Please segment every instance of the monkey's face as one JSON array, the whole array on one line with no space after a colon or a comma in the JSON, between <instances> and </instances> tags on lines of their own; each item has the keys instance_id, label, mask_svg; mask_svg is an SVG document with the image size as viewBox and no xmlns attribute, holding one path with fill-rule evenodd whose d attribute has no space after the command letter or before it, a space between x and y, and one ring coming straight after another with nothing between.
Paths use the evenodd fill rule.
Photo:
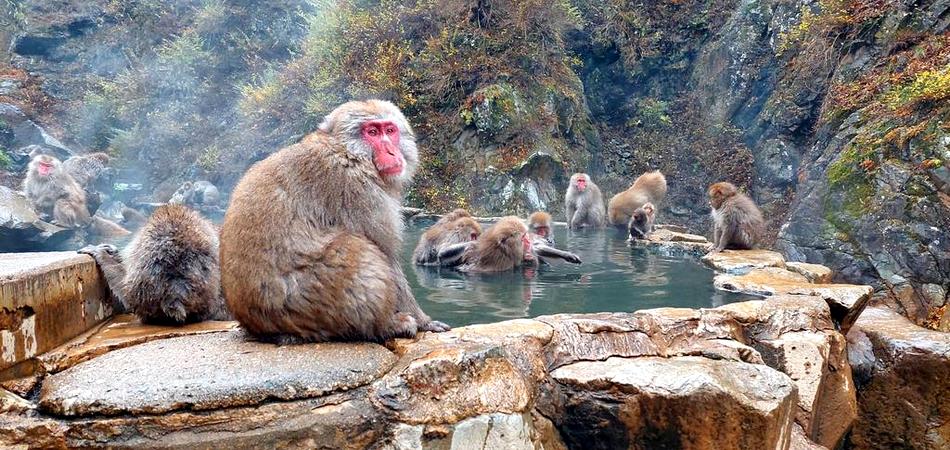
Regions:
<instances>
[{"instance_id":1,"label":"monkey's face","mask_svg":"<svg viewBox=\"0 0 950 450\"><path fill-rule=\"evenodd\" d=\"M459 242L476 241L481 234L481 226L474 220L468 217L459 219L454 222L455 235L458 236Z\"/></svg>"},{"instance_id":2,"label":"monkey's face","mask_svg":"<svg viewBox=\"0 0 950 450\"><path fill-rule=\"evenodd\" d=\"M515 237L520 237L521 242L523 257L523 261L533 262L535 259L532 248L532 245L527 233L521 233Z\"/></svg>"},{"instance_id":3,"label":"monkey's face","mask_svg":"<svg viewBox=\"0 0 950 450\"><path fill-rule=\"evenodd\" d=\"M574 182L574 184L577 190L582 192L587 188L588 180L586 176L584 175L580 175L582 176L578 176Z\"/></svg>"},{"instance_id":4,"label":"monkey's face","mask_svg":"<svg viewBox=\"0 0 950 450\"><path fill-rule=\"evenodd\" d=\"M362 138L372 150L372 160L378 172L383 178L399 176L403 173L405 162L400 146L400 131L395 122L387 120L371 120L363 123L361 129Z\"/></svg>"},{"instance_id":5,"label":"monkey's face","mask_svg":"<svg viewBox=\"0 0 950 450\"><path fill-rule=\"evenodd\" d=\"M60 160L48 155L37 155L31 162L31 169L41 176L48 177L56 171L60 164Z\"/></svg>"},{"instance_id":6,"label":"monkey's face","mask_svg":"<svg viewBox=\"0 0 950 450\"><path fill-rule=\"evenodd\" d=\"M714 183L709 189L708 193L710 205L715 209L720 208L724 201L737 193L736 187L730 183L724 182Z\"/></svg>"}]
</instances>

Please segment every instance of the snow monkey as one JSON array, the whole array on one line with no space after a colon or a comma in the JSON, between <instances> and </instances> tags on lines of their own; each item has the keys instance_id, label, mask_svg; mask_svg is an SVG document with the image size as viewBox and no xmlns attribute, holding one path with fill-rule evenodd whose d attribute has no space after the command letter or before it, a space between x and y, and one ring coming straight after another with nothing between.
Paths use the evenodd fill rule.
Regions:
<instances>
[{"instance_id":1,"label":"snow monkey","mask_svg":"<svg viewBox=\"0 0 950 450\"><path fill-rule=\"evenodd\" d=\"M205 320L223 320L228 318L220 287L219 242L214 226L194 211L180 205L165 205L156 209L143 228L138 231L121 255L113 245L88 246L78 251L93 256L103 272L111 290L120 303L128 308L145 323L178 325Z\"/></svg>"},{"instance_id":2,"label":"snow monkey","mask_svg":"<svg viewBox=\"0 0 950 450\"><path fill-rule=\"evenodd\" d=\"M85 191L63 168L60 160L52 156L44 154L36 154L28 165L28 172L23 184L23 190L40 216L51 217L56 224L67 227L77 227L87 224L91 218L87 208Z\"/></svg>"},{"instance_id":3,"label":"snow monkey","mask_svg":"<svg viewBox=\"0 0 950 450\"><path fill-rule=\"evenodd\" d=\"M413 262L418 265L447 265L439 259L441 251L450 246L474 242L480 236L482 231L479 223L473 219L465 209L458 209L444 216L427 230L422 236L413 253Z\"/></svg>"},{"instance_id":4,"label":"snow monkey","mask_svg":"<svg viewBox=\"0 0 950 450\"><path fill-rule=\"evenodd\" d=\"M712 208L713 227L713 241L714 247L710 253L717 253L726 249L752 249L764 233L764 219L759 209L748 196L739 192L735 185L727 182L719 182L710 186L708 190L709 201Z\"/></svg>"},{"instance_id":5,"label":"snow monkey","mask_svg":"<svg viewBox=\"0 0 950 450\"><path fill-rule=\"evenodd\" d=\"M415 135L401 111L389 101L369 100L344 103L326 116L317 131L252 166L236 186L224 220L221 235L222 286L230 310L248 333L258 339L283 344L314 341L351 340L381 341L394 337L411 337L421 331L447 331L449 326L429 318L416 303L399 262L403 225L399 202L404 185L411 180L418 163Z\"/></svg>"},{"instance_id":6,"label":"snow monkey","mask_svg":"<svg viewBox=\"0 0 950 450\"><path fill-rule=\"evenodd\" d=\"M457 269L464 272L494 272L507 271L526 264L531 265L536 264L536 258L532 250L532 243L529 237L527 227L520 218L513 216L508 216L501 219L484 233L473 245L466 248L461 256L461 264Z\"/></svg>"},{"instance_id":7,"label":"snow monkey","mask_svg":"<svg viewBox=\"0 0 950 450\"><path fill-rule=\"evenodd\" d=\"M605 211L603 197L599 187L591 181L589 176L585 173L574 173L570 179L570 183L565 196L565 204L567 212L567 222L570 229L575 229L586 226L594 228L603 227L605 220Z\"/></svg>"},{"instance_id":8,"label":"snow monkey","mask_svg":"<svg viewBox=\"0 0 950 450\"><path fill-rule=\"evenodd\" d=\"M547 241L550 245L554 245L555 243L552 226L553 224L551 215L548 212L538 211L531 214L528 219L528 226L531 233Z\"/></svg>"},{"instance_id":9,"label":"snow monkey","mask_svg":"<svg viewBox=\"0 0 950 450\"><path fill-rule=\"evenodd\" d=\"M655 220L655 207L652 203L648 202L633 212L628 227L629 234L631 239L645 239L648 234L652 232Z\"/></svg>"},{"instance_id":10,"label":"snow monkey","mask_svg":"<svg viewBox=\"0 0 950 450\"><path fill-rule=\"evenodd\" d=\"M627 226L634 211L649 202L653 203L655 208L665 197L667 192L667 183L664 175L658 171L651 171L638 177L630 188L612 197L608 204L608 219L611 224L618 227Z\"/></svg>"},{"instance_id":11,"label":"snow monkey","mask_svg":"<svg viewBox=\"0 0 950 450\"><path fill-rule=\"evenodd\" d=\"M82 155L72 156L63 162L63 169L72 176L79 185L88 192L103 191L107 191L111 189L110 181L113 176L113 170L107 166L111 162L111 158L107 153L98 152Z\"/></svg>"}]
</instances>

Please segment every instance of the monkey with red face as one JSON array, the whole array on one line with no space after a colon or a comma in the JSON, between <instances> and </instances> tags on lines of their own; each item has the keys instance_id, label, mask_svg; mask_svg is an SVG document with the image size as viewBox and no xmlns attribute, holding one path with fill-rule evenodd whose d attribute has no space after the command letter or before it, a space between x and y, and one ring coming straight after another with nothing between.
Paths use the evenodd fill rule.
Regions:
<instances>
[{"instance_id":1,"label":"monkey with red face","mask_svg":"<svg viewBox=\"0 0 950 450\"><path fill-rule=\"evenodd\" d=\"M574 229L585 227L598 228L603 226L605 221L605 208L602 194L598 186L594 184L586 173L576 173L571 176L570 181L565 197L568 227Z\"/></svg>"},{"instance_id":2,"label":"monkey with red face","mask_svg":"<svg viewBox=\"0 0 950 450\"><path fill-rule=\"evenodd\" d=\"M379 341L394 337L411 337L420 331L448 331L448 325L431 319L417 305L399 262L403 228L400 199L404 185L410 181L418 163L415 135L402 113L392 103L376 100L345 103L328 114L315 133L257 163L246 173L233 192L221 232L222 286L229 309L249 334L266 341L286 343L338 340L360 340Z\"/></svg>"},{"instance_id":3,"label":"monkey with red face","mask_svg":"<svg viewBox=\"0 0 950 450\"><path fill-rule=\"evenodd\" d=\"M56 224L70 228L84 226L90 221L90 215L87 207L86 194L80 185L64 170L62 162L57 158L44 154L36 154L32 159L28 167L27 175L23 183L23 190L38 213L45 217L51 217Z\"/></svg>"}]
</instances>

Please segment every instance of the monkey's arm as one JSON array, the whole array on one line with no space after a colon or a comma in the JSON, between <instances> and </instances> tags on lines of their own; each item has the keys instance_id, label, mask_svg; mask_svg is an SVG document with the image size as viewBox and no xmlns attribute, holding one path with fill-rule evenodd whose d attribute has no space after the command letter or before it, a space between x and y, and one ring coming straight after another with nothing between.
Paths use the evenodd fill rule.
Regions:
<instances>
[{"instance_id":1,"label":"monkey's arm","mask_svg":"<svg viewBox=\"0 0 950 450\"><path fill-rule=\"evenodd\" d=\"M445 267L453 267L461 264L463 255L466 250L475 244L474 240L473 242L468 242L444 246L440 248L438 256L439 265Z\"/></svg>"},{"instance_id":2,"label":"monkey's arm","mask_svg":"<svg viewBox=\"0 0 950 450\"><path fill-rule=\"evenodd\" d=\"M574 264L581 264L582 262L578 256L572 253L551 247L535 242L532 247L537 256L544 258L558 258Z\"/></svg>"},{"instance_id":3,"label":"monkey's arm","mask_svg":"<svg viewBox=\"0 0 950 450\"><path fill-rule=\"evenodd\" d=\"M81 248L77 252L83 254L87 254L93 257L104 276L114 299L113 309L118 313L124 312L128 309L125 298L124 281L126 272L122 262L122 259L115 246L105 244L94 246L91 245Z\"/></svg>"},{"instance_id":4,"label":"monkey's arm","mask_svg":"<svg viewBox=\"0 0 950 450\"><path fill-rule=\"evenodd\" d=\"M574 217L576 208L574 203L575 202L571 201L566 203L566 208L568 225L569 229L574 229Z\"/></svg>"}]
</instances>

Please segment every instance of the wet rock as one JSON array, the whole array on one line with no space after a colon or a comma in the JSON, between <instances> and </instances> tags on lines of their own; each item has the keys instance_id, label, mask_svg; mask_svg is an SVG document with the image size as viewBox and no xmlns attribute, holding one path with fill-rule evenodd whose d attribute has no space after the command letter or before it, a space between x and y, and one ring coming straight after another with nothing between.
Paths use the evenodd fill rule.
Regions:
<instances>
[{"instance_id":1,"label":"wet rock","mask_svg":"<svg viewBox=\"0 0 950 450\"><path fill-rule=\"evenodd\" d=\"M832 279L833 273L828 267L822 265L799 262L786 262L786 269L801 275L805 277L810 283L831 283Z\"/></svg>"},{"instance_id":2,"label":"wet rock","mask_svg":"<svg viewBox=\"0 0 950 450\"><path fill-rule=\"evenodd\" d=\"M767 250L725 250L719 253L703 256L702 261L717 271L729 274L742 274L754 269L774 267L779 268L785 268L785 258L779 253Z\"/></svg>"},{"instance_id":3,"label":"wet rock","mask_svg":"<svg viewBox=\"0 0 950 450\"><path fill-rule=\"evenodd\" d=\"M30 376L35 370L35 357L59 346L96 325L108 317L112 312L106 301L106 285L99 277L97 266L91 257L73 252L49 252L45 253L0 253L0 333L3 339L3 350L0 354L0 380Z\"/></svg>"},{"instance_id":4,"label":"wet rock","mask_svg":"<svg viewBox=\"0 0 950 450\"><path fill-rule=\"evenodd\" d=\"M808 330L819 332L835 330L829 306L823 298L816 296L781 295L771 297L767 300L734 303L713 309L702 310L704 316L709 316L708 322L724 320L712 317L721 316L740 324L745 334L752 342L774 340L789 332Z\"/></svg>"},{"instance_id":5,"label":"wet rock","mask_svg":"<svg viewBox=\"0 0 950 450\"><path fill-rule=\"evenodd\" d=\"M34 251L44 249L54 249L75 235L75 229L67 229L42 221L33 208L29 200L22 194L4 186L0 186L0 252L15 252Z\"/></svg>"},{"instance_id":6,"label":"wet rock","mask_svg":"<svg viewBox=\"0 0 950 450\"><path fill-rule=\"evenodd\" d=\"M865 310L848 335L849 354L858 388L859 416L851 436L851 445L857 450L905 448L928 450L946 449L950 441L950 404L947 400L950 396L950 333L931 331L915 325L906 318L888 309L875 307Z\"/></svg>"},{"instance_id":7,"label":"wet rock","mask_svg":"<svg viewBox=\"0 0 950 450\"><path fill-rule=\"evenodd\" d=\"M33 145L39 146L47 152L63 160L75 153L55 138L47 133L44 129L31 120L16 106L8 103L0 103L0 123L3 123L5 128L11 130L12 137L6 145L13 150Z\"/></svg>"},{"instance_id":8,"label":"wet rock","mask_svg":"<svg viewBox=\"0 0 950 450\"><path fill-rule=\"evenodd\" d=\"M711 249L712 245L705 237L684 232L676 231L665 228L654 230L642 240L639 239L631 241L631 245L638 248L643 248L652 254L675 257L678 256L687 256L698 257L704 255Z\"/></svg>"},{"instance_id":9,"label":"wet rock","mask_svg":"<svg viewBox=\"0 0 950 450\"><path fill-rule=\"evenodd\" d=\"M39 359L43 363L45 370L52 373L59 372L75 365L111 351L151 341L173 337L230 331L238 328L238 322L208 321L177 326L144 325L130 313L112 317L108 323L65 344L43 355Z\"/></svg>"},{"instance_id":10,"label":"wet rock","mask_svg":"<svg viewBox=\"0 0 950 450\"><path fill-rule=\"evenodd\" d=\"M532 430L530 416L523 414L492 414L479 416L464 420L455 425L449 450L482 450L486 449L501 450L531 450L535 448L531 440Z\"/></svg>"},{"instance_id":11,"label":"wet rock","mask_svg":"<svg viewBox=\"0 0 950 450\"><path fill-rule=\"evenodd\" d=\"M714 286L720 290L766 296L789 294L794 295L813 295L822 297L828 302L832 312L832 316L842 331L846 332L865 308L871 297L872 290L870 286L843 284L812 284L803 276L783 269L771 268L763 269L755 269L744 275L719 274L714 279Z\"/></svg>"},{"instance_id":12,"label":"wet rock","mask_svg":"<svg viewBox=\"0 0 950 450\"><path fill-rule=\"evenodd\" d=\"M255 404L268 399L292 400L319 396L364 385L376 379L392 367L396 357L382 346L371 344L318 344L277 347L273 345L248 341L242 332L232 332L180 337L150 342L108 353L49 377L40 393L40 407L47 413L65 416L136 414L156 414L185 409L204 410Z\"/></svg>"},{"instance_id":13,"label":"wet rock","mask_svg":"<svg viewBox=\"0 0 950 450\"><path fill-rule=\"evenodd\" d=\"M627 359L614 357L603 361L574 363L551 372L552 379L558 383L564 408L562 416L554 419L570 448L601 449L631 448L636 449L668 448L689 449L727 448L784 449L789 445L797 389L789 377L766 366L730 361L719 361L698 357L657 358L649 357Z\"/></svg>"}]
</instances>

